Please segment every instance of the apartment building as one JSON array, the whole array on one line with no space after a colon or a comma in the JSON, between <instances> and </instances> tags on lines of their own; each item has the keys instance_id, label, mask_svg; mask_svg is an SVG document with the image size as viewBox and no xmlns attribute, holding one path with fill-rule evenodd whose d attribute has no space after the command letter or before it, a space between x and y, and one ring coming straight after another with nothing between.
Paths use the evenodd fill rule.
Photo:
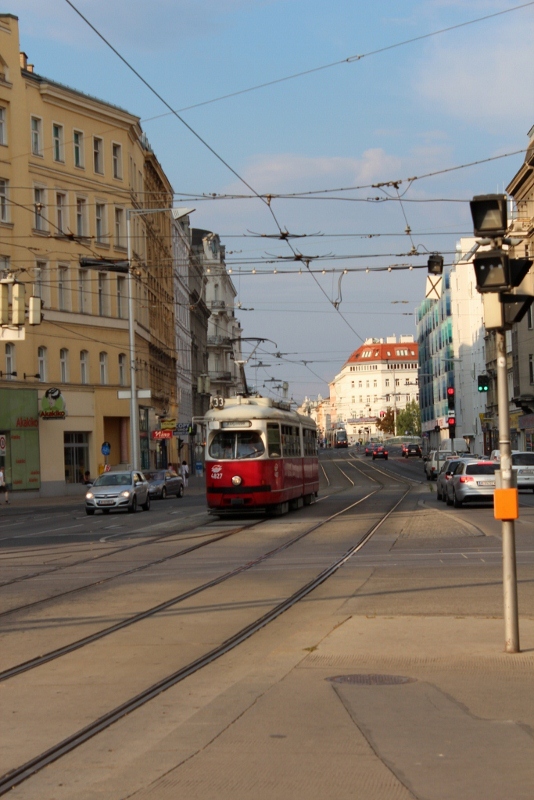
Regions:
<instances>
[{"instance_id":1,"label":"apartment building","mask_svg":"<svg viewBox=\"0 0 534 800\"><path fill-rule=\"evenodd\" d=\"M142 469L177 458L176 442L153 437L162 420L177 416L171 213L146 213L141 209L172 208L172 188L141 130L138 116L40 75L19 50L18 19L11 14L1 14L0 23L0 271L25 283L26 293L41 296L44 307L43 324L25 328L25 338L15 339L15 331L0 327L0 459L14 489L39 489L42 495L74 492L87 469L94 476L108 464L130 462L130 402L117 396L130 385L128 275L105 268L86 268L81 259L131 260L134 269L135 365L138 389L145 389L139 410ZM112 445L108 458L101 453L104 441Z\"/></svg>"}]
</instances>

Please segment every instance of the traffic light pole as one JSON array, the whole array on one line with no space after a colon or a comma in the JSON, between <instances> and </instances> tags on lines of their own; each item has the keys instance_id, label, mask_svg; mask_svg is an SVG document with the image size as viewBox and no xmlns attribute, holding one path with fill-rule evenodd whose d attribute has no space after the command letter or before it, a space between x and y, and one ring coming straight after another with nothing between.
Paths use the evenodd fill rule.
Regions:
<instances>
[{"instance_id":1,"label":"traffic light pole","mask_svg":"<svg viewBox=\"0 0 534 800\"><path fill-rule=\"evenodd\" d=\"M519 634L516 555L515 540L515 525L514 520L502 520L503 582L504 615L505 631L505 652L512 653L520 653ZM497 386L499 430L500 463L501 485L503 489L513 488L512 460L511 455L508 387L505 332L499 328L495 333L497 360Z\"/></svg>"}]
</instances>

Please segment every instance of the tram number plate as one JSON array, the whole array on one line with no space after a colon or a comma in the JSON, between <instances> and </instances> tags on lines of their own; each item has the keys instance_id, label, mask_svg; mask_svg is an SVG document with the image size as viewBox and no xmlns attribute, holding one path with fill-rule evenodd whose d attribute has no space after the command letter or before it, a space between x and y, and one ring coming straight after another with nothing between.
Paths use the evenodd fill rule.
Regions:
<instances>
[{"instance_id":1,"label":"tram number plate","mask_svg":"<svg viewBox=\"0 0 534 800\"><path fill-rule=\"evenodd\" d=\"M115 501L110 499L111 500L100 500L98 504L101 505L113 505Z\"/></svg>"},{"instance_id":2,"label":"tram number plate","mask_svg":"<svg viewBox=\"0 0 534 800\"><path fill-rule=\"evenodd\" d=\"M477 482L479 486L487 486L494 487L495 485L494 481L480 481L478 482Z\"/></svg>"}]
</instances>

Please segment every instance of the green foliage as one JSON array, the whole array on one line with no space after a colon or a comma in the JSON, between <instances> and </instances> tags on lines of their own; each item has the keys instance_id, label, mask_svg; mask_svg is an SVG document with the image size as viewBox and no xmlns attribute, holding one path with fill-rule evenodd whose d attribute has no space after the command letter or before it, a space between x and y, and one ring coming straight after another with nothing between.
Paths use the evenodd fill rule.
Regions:
<instances>
[{"instance_id":1,"label":"green foliage","mask_svg":"<svg viewBox=\"0 0 534 800\"><path fill-rule=\"evenodd\" d=\"M385 416L380 418L376 420L376 425L377 429L387 434L394 434L395 423L394 420L394 410L388 407Z\"/></svg>"},{"instance_id":2,"label":"green foliage","mask_svg":"<svg viewBox=\"0 0 534 800\"><path fill-rule=\"evenodd\" d=\"M407 405L405 409L399 411L397 415L397 434L402 435L407 434L417 436L421 436L421 420L419 404L415 401L411 401Z\"/></svg>"}]
</instances>

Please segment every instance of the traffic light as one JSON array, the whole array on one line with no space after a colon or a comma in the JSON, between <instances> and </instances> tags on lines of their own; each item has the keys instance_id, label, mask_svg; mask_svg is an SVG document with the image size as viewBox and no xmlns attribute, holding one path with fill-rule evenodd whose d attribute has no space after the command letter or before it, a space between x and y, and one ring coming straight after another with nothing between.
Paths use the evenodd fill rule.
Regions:
<instances>
[{"instance_id":1,"label":"traffic light","mask_svg":"<svg viewBox=\"0 0 534 800\"><path fill-rule=\"evenodd\" d=\"M427 266L428 270L428 274L438 275L442 275L443 273L444 258L438 253L431 253L428 259Z\"/></svg>"},{"instance_id":2,"label":"traffic light","mask_svg":"<svg viewBox=\"0 0 534 800\"><path fill-rule=\"evenodd\" d=\"M21 283L14 283L12 290L12 325L24 325L25 321L25 286Z\"/></svg>"},{"instance_id":3,"label":"traffic light","mask_svg":"<svg viewBox=\"0 0 534 800\"><path fill-rule=\"evenodd\" d=\"M42 302L40 297L34 296L30 296L28 306L28 321L29 325L37 325L41 323L43 318L42 309Z\"/></svg>"},{"instance_id":4,"label":"traffic light","mask_svg":"<svg viewBox=\"0 0 534 800\"><path fill-rule=\"evenodd\" d=\"M449 417L455 417L455 389L452 387L447 387L447 398Z\"/></svg>"},{"instance_id":5,"label":"traffic light","mask_svg":"<svg viewBox=\"0 0 534 800\"><path fill-rule=\"evenodd\" d=\"M478 378L478 391L481 392L486 392L487 394L489 387L489 377L486 375L479 375Z\"/></svg>"},{"instance_id":6,"label":"traffic light","mask_svg":"<svg viewBox=\"0 0 534 800\"><path fill-rule=\"evenodd\" d=\"M505 236L507 229L507 215L506 196L503 194L476 195L470 203L470 206L473 223L474 232L476 237L486 237L495 238Z\"/></svg>"},{"instance_id":7,"label":"traffic light","mask_svg":"<svg viewBox=\"0 0 534 800\"><path fill-rule=\"evenodd\" d=\"M9 288L7 283L0 283L0 325L7 325L9 322Z\"/></svg>"},{"instance_id":8,"label":"traffic light","mask_svg":"<svg viewBox=\"0 0 534 800\"><path fill-rule=\"evenodd\" d=\"M456 421L454 417L449 417L447 421L448 423L449 434L449 438L454 439L455 435Z\"/></svg>"}]
</instances>

